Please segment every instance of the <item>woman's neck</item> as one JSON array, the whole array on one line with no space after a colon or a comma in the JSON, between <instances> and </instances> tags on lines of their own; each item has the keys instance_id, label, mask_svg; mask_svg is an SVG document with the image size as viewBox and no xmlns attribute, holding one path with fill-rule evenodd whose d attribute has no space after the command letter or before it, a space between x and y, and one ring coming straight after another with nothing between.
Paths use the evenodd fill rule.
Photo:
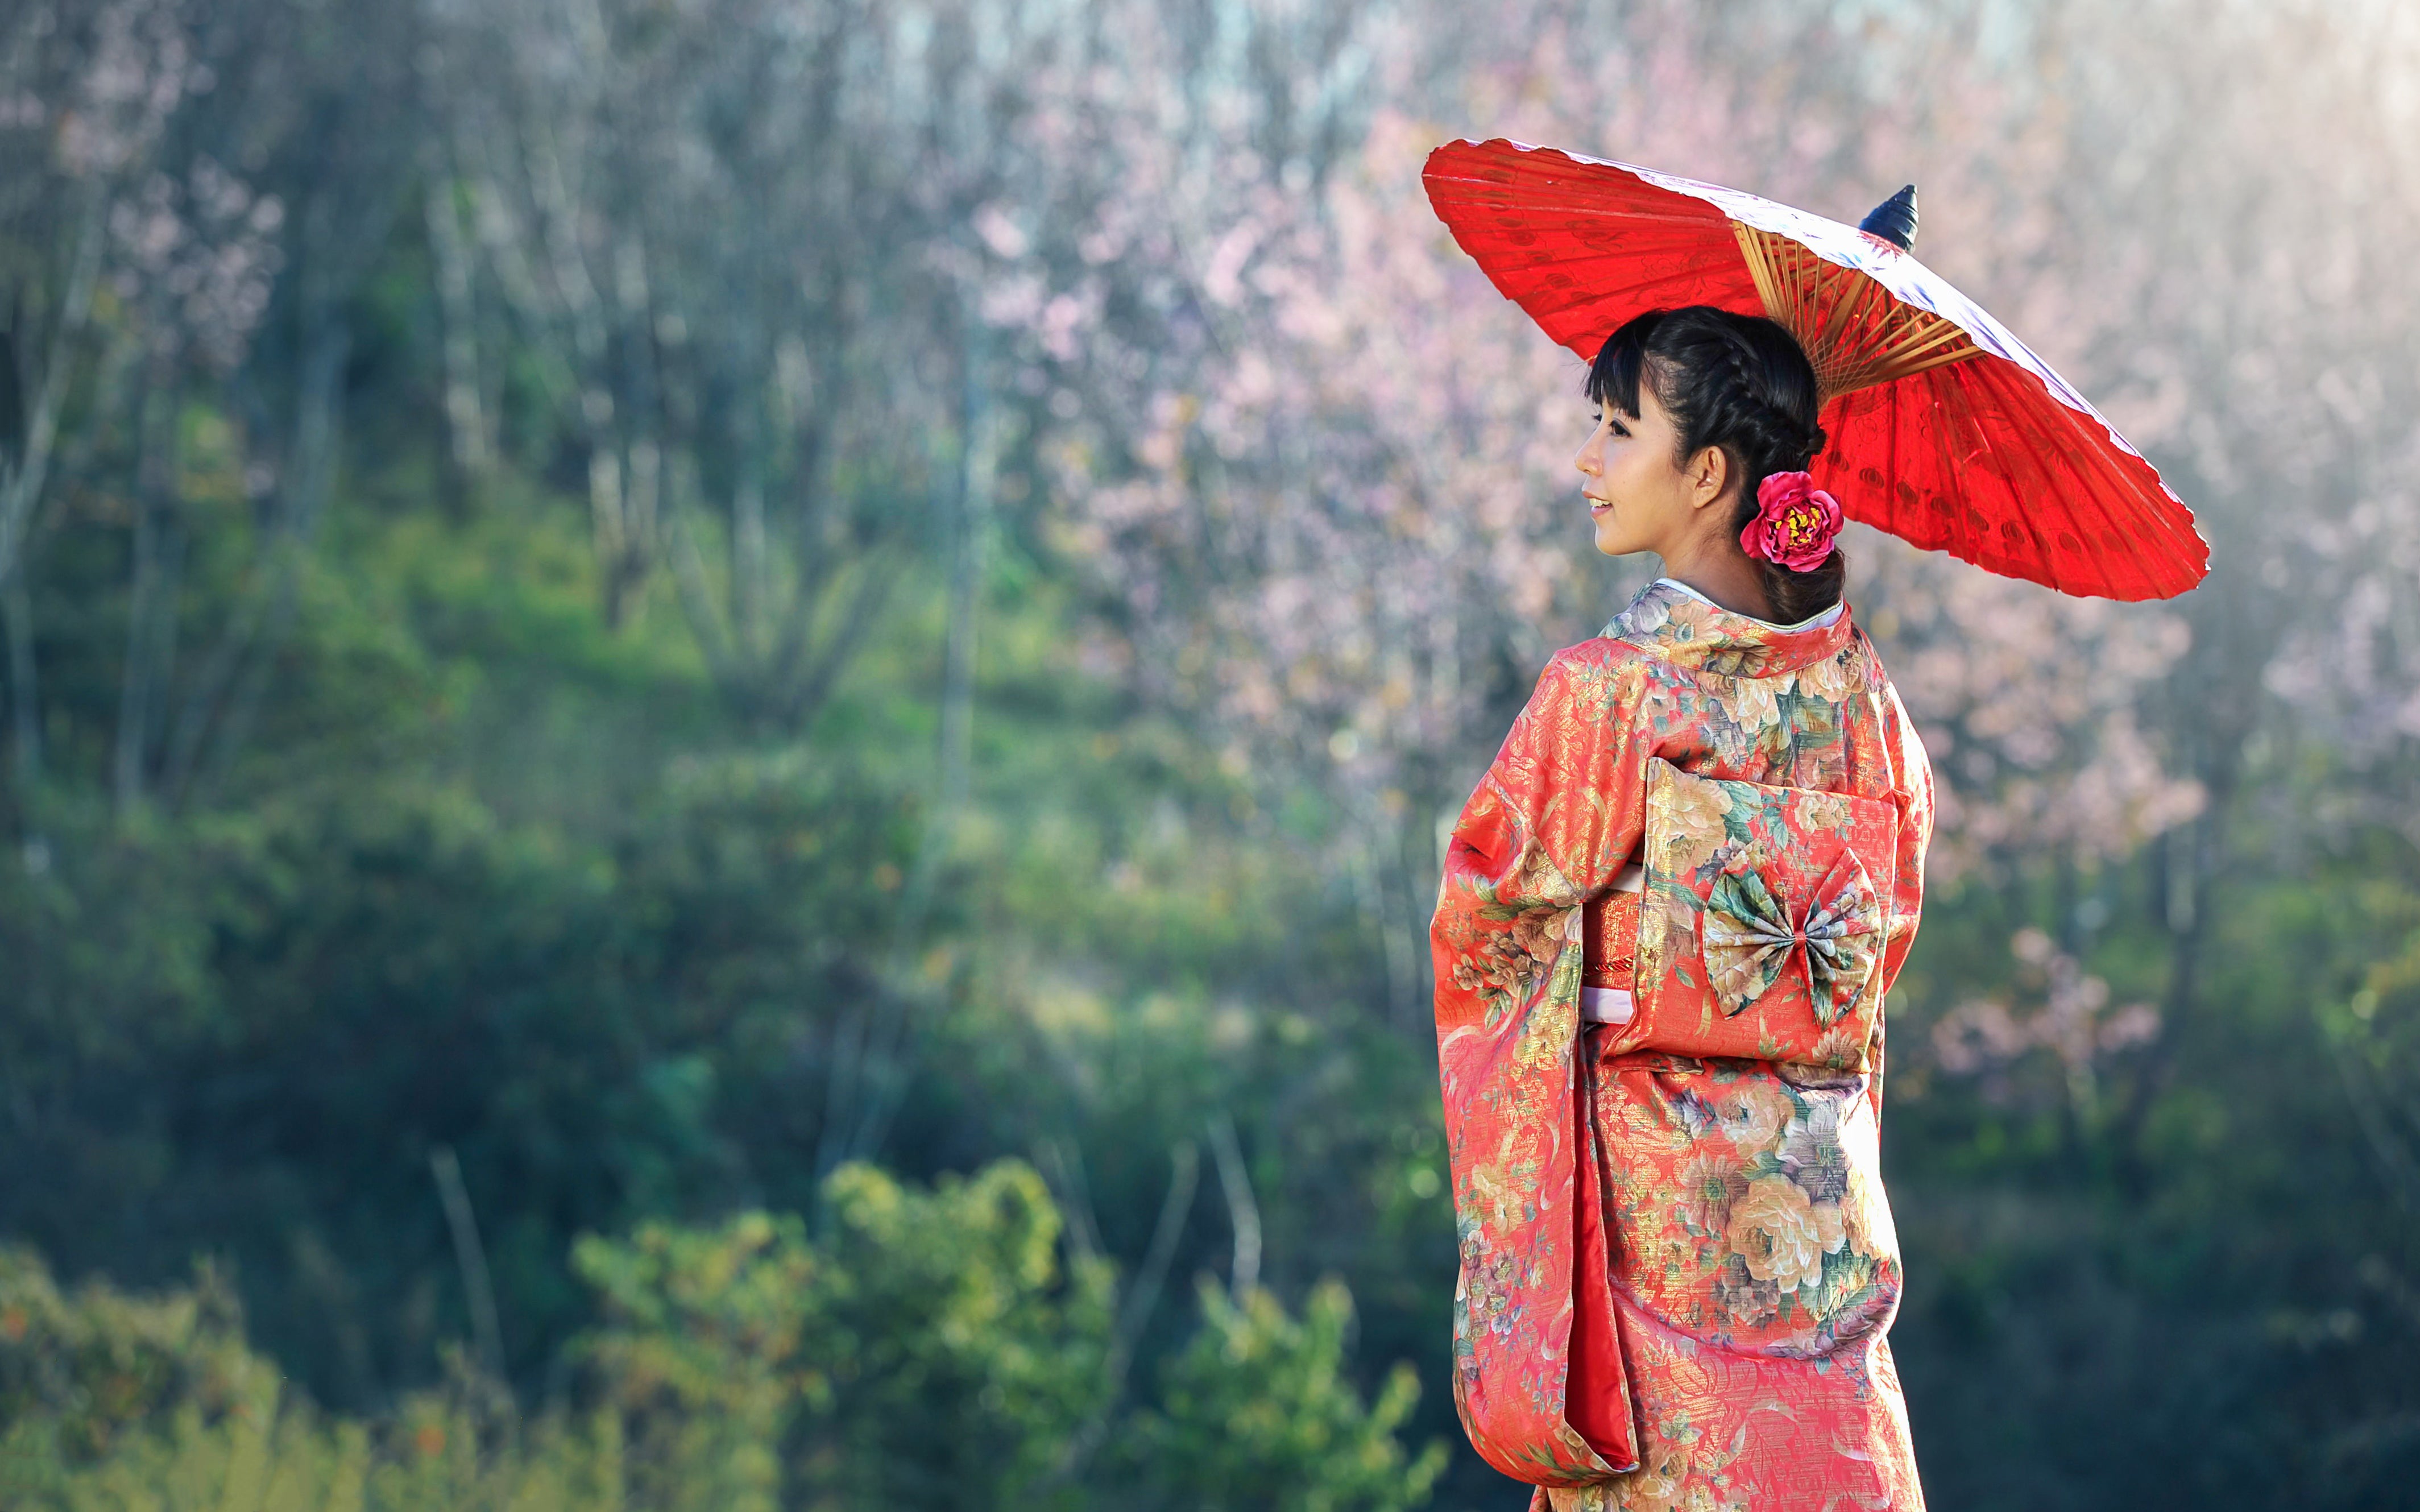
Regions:
<instances>
[{"instance_id":1,"label":"woman's neck","mask_svg":"<svg viewBox=\"0 0 2420 1512\"><path fill-rule=\"evenodd\" d=\"M1733 542L1707 538L1665 558L1665 575L1692 589L1723 609L1770 623L1776 616L1758 567Z\"/></svg>"}]
</instances>

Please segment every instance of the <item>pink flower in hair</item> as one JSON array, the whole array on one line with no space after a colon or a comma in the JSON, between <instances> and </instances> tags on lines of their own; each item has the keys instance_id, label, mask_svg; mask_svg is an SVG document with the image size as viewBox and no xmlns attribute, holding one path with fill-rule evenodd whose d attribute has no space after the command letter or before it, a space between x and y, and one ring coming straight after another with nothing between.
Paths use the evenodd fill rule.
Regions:
<instances>
[{"instance_id":1,"label":"pink flower in hair","mask_svg":"<svg viewBox=\"0 0 2420 1512\"><path fill-rule=\"evenodd\" d=\"M1741 546L1750 557L1770 561L1792 571L1808 571L1820 566L1830 554L1845 518L1840 504L1830 494L1814 487L1810 473L1800 471L1767 475L1758 489L1759 514L1741 531Z\"/></svg>"}]
</instances>

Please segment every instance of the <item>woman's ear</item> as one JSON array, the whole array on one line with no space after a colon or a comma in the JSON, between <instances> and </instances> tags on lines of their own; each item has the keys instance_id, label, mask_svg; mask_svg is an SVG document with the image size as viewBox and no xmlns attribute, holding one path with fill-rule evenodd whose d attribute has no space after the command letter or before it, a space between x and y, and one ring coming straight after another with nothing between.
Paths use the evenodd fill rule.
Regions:
<instances>
[{"instance_id":1,"label":"woman's ear","mask_svg":"<svg viewBox=\"0 0 2420 1512\"><path fill-rule=\"evenodd\" d=\"M1730 482L1730 458L1719 446L1707 446L1691 459L1687 472L1692 508L1701 508L1719 501Z\"/></svg>"}]
</instances>

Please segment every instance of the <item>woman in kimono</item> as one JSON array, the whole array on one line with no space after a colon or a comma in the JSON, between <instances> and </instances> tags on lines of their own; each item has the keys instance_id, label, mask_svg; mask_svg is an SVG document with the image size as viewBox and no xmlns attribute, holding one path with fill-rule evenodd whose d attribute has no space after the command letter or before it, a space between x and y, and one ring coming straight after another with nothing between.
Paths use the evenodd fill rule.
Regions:
<instances>
[{"instance_id":1,"label":"woman in kimono","mask_svg":"<svg viewBox=\"0 0 2420 1512\"><path fill-rule=\"evenodd\" d=\"M1921 1506L1901 1395L1885 1337L1900 1295L1900 1261L1877 1168L1885 993L1915 935L1933 804L1926 756L1874 650L1847 612L1838 506L1804 472L1820 446L1817 380L1802 349L1774 321L1697 306L1639 316L1607 340L1587 378L1599 425L1576 458L1601 552L1657 553L1666 570L1595 638L1556 654L1453 831L1433 934L1441 1070L1460 1239L1455 1397L1473 1444L1498 1470L1539 1487L1532 1507L1782 1511Z\"/></svg>"}]
</instances>

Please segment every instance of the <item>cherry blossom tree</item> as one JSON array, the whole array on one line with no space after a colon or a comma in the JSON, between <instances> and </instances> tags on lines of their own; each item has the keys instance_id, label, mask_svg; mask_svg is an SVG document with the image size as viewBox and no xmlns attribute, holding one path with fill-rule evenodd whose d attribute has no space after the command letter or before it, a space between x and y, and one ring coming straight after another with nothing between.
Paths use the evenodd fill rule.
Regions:
<instances>
[{"instance_id":1,"label":"cherry blossom tree","mask_svg":"<svg viewBox=\"0 0 2420 1512\"><path fill-rule=\"evenodd\" d=\"M45 503L66 485L120 488L129 502L131 570L113 770L119 808L137 806L158 776L189 772L223 687L172 698L179 585L197 527L176 491L178 406L192 387L225 385L245 363L285 257L286 203L214 156L192 124L220 81L200 39L200 17L174 0L124 0L69 15L39 8L18 14L7 38L0 127L16 140L0 190L0 233L16 269L8 367L7 443L0 446L0 605L7 629L15 779L29 804L43 780L39 663L27 573ZM39 870L48 842L29 821L26 858ZM63 420L71 405L79 415L63 452Z\"/></svg>"},{"instance_id":2,"label":"cherry blossom tree","mask_svg":"<svg viewBox=\"0 0 2420 1512\"><path fill-rule=\"evenodd\" d=\"M1205 83L1198 114L1171 122L1165 102L1107 79L1062 113L1074 157L1116 164L1057 258L1037 251L997 290L988 313L1020 332L1030 386L1053 395L1042 452L1068 552L1093 567L1114 629L1101 653L1155 699L1193 712L1236 774L1319 784L1342 818L1324 845L1368 901L1400 1013L1414 1020L1426 990L1417 943L1435 863L1435 839L1545 654L1601 624L1638 566L1606 572L1587 556L1567 459L1584 429L1577 366L1494 295L1431 217L1417 179L1421 157L1460 122L1740 182L1851 217L1905 172L1979 186L1946 215L1969 287L2033 291L2073 269L2040 270L2050 233L2006 244L1984 233L2006 205L2022 206L2064 162L2037 133L1982 130L2009 102L1950 34L1911 36L1893 71L1821 26L1745 7L1776 29L1745 47L1735 25L1639 7L1637 42L1597 37L1556 7L1540 7L1463 58L1419 102L1337 113L1357 132L1347 152L1278 148L1249 77ZM2120 855L2195 811L2199 793L2131 711L2187 645L2174 616L2071 600L1885 547L1861 548L1859 600L1894 657L1904 651L1917 720L1950 759L1945 869L2055 854L2087 864ZM1419 78L1466 36L1423 17L1396 32L1374 21L1333 53L1382 79ZM1842 100L1839 70L1897 88L1897 101ZM1295 97L1333 92L1312 50ZM1966 156L1951 164L1926 144L1946 125Z\"/></svg>"}]
</instances>

